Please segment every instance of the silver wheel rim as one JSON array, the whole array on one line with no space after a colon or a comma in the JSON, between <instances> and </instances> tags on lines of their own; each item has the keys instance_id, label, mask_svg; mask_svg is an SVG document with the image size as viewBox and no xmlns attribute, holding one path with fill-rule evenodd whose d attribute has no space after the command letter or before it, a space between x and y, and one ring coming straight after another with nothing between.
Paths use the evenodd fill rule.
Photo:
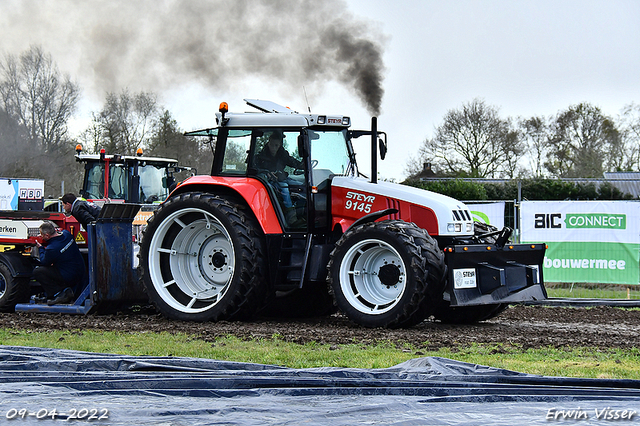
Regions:
<instances>
[{"instance_id":1,"label":"silver wheel rim","mask_svg":"<svg viewBox=\"0 0 640 426\"><path fill-rule=\"evenodd\" d=\"M7 282L4 275L2 274L0 274L0 298L1 298L5 295L7 288Z\"/></svg>"},{"instance_id":2,"label":"silver wheel rim","mask_svg":"<svg viewBox=\"0 0 640 426\"><path fill-rule=\"evenodd\" d=\"M149 274L155 290L166 304L177 311L194 314L206 311L220 302L228 289L233 276L235 264L234 248L229 233L219 220L209 212L196 208L190 208L177 211L168 216L158 227L151 240L149 251ZM175 230L176 225L179 230L172 240L162 243L171 229ZM163 275L161 266L168 256L170 274ZM186 224L185 216L196 217Z\"/></svg>"},{"instance_id":3,"label":"silver wheel rim","mask_svg":"<svg viewBox=\"0 0 640 426\"><path fill-rule=\"evenodd\" d=\"M383 241L375 239L367 239L353 245L346 253L340 266L340 285L343 294L350 305L360 312L374 315L383 314L394 308L402 297L406 288L406 267L398 252L390 245ZM398 281L393 285L384 284L379 277L379 271L386 265L392 265L398 272Z\"/></svg>"}]
</instances>

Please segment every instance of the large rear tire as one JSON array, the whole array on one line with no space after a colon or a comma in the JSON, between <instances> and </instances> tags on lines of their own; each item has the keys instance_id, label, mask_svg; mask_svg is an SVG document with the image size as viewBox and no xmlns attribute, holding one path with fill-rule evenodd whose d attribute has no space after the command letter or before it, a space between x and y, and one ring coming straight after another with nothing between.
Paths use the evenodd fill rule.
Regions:
<instances>
[{"instance_id":1,"label":"large rear tire","mask_svg":"<svg viewBox=\"0 0 640 426\"><path fill-rule=\"evenodd\" d=\"M14 312L16 304L28 301L30 290L28 278L17 278L12 276L10 270L4 263L0 263L0 312Z\"/></svg>"},{"instance_id":2,"label":"large rear tire","mask_svg":"<svg viewBox=\"0 0 640 426\"><path fill-rule=\"evenodd\" d=\"M420 322L430 313L430 307L436 295L441 296L445 273L444 256L437 243L427 232L414 224L396 220L362 224L350 229L340 239L332 253L329 265L330 284L338 306L351 320L366 327L408 327Z\"/></svg>"},{"instance_id":3,"label":"large rear tire","mask_svg":"<svg viewBox=\"0 0 640 426\"><path fill-rule=\"evenodd\" d=\"M252 316L264 303L268 289L265 276L264 236L255 218L228 201L210 194L186 193L168 200L157 210L148 223L141 245L140 256L143 283L151 301L162 314L172 319L199 321L212 321L242 319Z\"/></svg>"}]
</instances>

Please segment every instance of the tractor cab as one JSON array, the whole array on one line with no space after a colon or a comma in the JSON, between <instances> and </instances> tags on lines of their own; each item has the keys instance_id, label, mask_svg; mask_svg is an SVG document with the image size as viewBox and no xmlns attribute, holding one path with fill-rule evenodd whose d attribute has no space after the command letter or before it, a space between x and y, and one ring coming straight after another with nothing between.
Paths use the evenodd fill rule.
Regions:
<instances>
[{"instance_id":1,"label":"tractor cab","mask_svg":"<svg viewBox=\"0 0 640 426\"><path fill-rule=\"evenodd\" d=\"M82 145L76 145L76 161L84 164L84 174L80 196L99 205L103 205L107 202L112 203L128 203L141 205L140 210L133 222L133 234L134 242L139 241L148 220L160 203L166 199L171 191L177 185L176 176L180 174L196 174L196 170L190 167L178 166L178 161L174 159L143 156L142 149L138 149L135 156L125 156L117 154L108 155L103 148L99 154L82 154ZM83 231L75 240L82 244L86 244L87 233ZM80 233L80 225L76 228Z\"/></svg>"},{"instance_id":2,"label":"tractor cab","mask_svg":"<svg viewBox=\"0 0 640 426\"><path fill-rule=\"evenodd\" d=\"M170 191L175 185L174 173L192 169L178 166L178 161L174 159L150 157L143 156L140 148L136 156L107 155L103 148L99 154L82 154L82 148L79 144L76 148L76 161L84 163L85 171L80 195L89 200L99 201L107 199L129 203L150 204L156 204L161 202L169 195Z\"/></svg>"},{"instance_id":3,"label":"tractor cab","mask_svg":"<svg viewBox=\"0 0 640 426\"><path fill-rule=\"evenodd\" d=\"M325 232L330 225L330 192L331 180L337 176L358 176L358 171L351 139L370 132L361 131L353 132L349 130L350 117L294 113L283 107L276 111L263 105L268 101L248 100L249 104L261 110L278 114L236 114L228 113L222 109L218 116L219 127L186 133L187 136L208 136L215 141L215 153L211 175L223 178L236 178L240 177L255 178L264 184L283 230L287 232ZM258 122L264 117L263 126Z\"/></svg>"}]
</instances>

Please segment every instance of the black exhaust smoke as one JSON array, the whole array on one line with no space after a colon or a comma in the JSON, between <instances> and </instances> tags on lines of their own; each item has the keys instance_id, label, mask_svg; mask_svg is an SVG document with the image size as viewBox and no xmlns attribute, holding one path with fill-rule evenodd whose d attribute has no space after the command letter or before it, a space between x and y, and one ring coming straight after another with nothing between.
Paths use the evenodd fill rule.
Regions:
<instances>
[{"instance_id":1,"label":"black exhaust smoke","mask_svg":"<svg viewBox=\"0 0 640 426\"><path fill-rule=\"evenodd\" d=\"M159 92L196 82L213 92L223 90L249 96L244 90L249 81L257 81L271 85L284 95L301 97L303 85L310 94L319 94L328 81L337 81L358 96L372 115L380 114L384 66L382 61L384 37L374 25L352 16L343 0L280 0L208 0L135 0L58 0L54 2L11 2L0 6L0 22L4 32L12 37L0 42L0 51L16 54L14 40L42 46L66 72L78 77L85 89L99 97L126 88ZM75 64L77 69L71 69L67 64Z\"/></svg>"}]
</instances>

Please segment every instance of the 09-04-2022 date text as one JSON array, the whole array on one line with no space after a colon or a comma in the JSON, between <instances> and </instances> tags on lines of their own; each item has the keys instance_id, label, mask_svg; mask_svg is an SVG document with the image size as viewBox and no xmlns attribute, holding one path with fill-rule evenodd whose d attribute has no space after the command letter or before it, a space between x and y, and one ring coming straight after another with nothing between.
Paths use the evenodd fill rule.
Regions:
<instances>
[{"instance_id":1,"label":"09-04-2022 date text","mask_svg":"<svg viewBox=\"0 0 640 426\"><path fill-rule=\"evenodd\" d=\"M55 408L50 409L46 408L41 408L36 410L32 410L25 408L11 408L5 413L5 418L9 420L16 420L32 418L38 419L67 420L79 420L92 421L107 420L109 417L109 410L105 408L86 408L76 409L72 408L64 411L59 411Z\"/></svg>"}]
</instances>

